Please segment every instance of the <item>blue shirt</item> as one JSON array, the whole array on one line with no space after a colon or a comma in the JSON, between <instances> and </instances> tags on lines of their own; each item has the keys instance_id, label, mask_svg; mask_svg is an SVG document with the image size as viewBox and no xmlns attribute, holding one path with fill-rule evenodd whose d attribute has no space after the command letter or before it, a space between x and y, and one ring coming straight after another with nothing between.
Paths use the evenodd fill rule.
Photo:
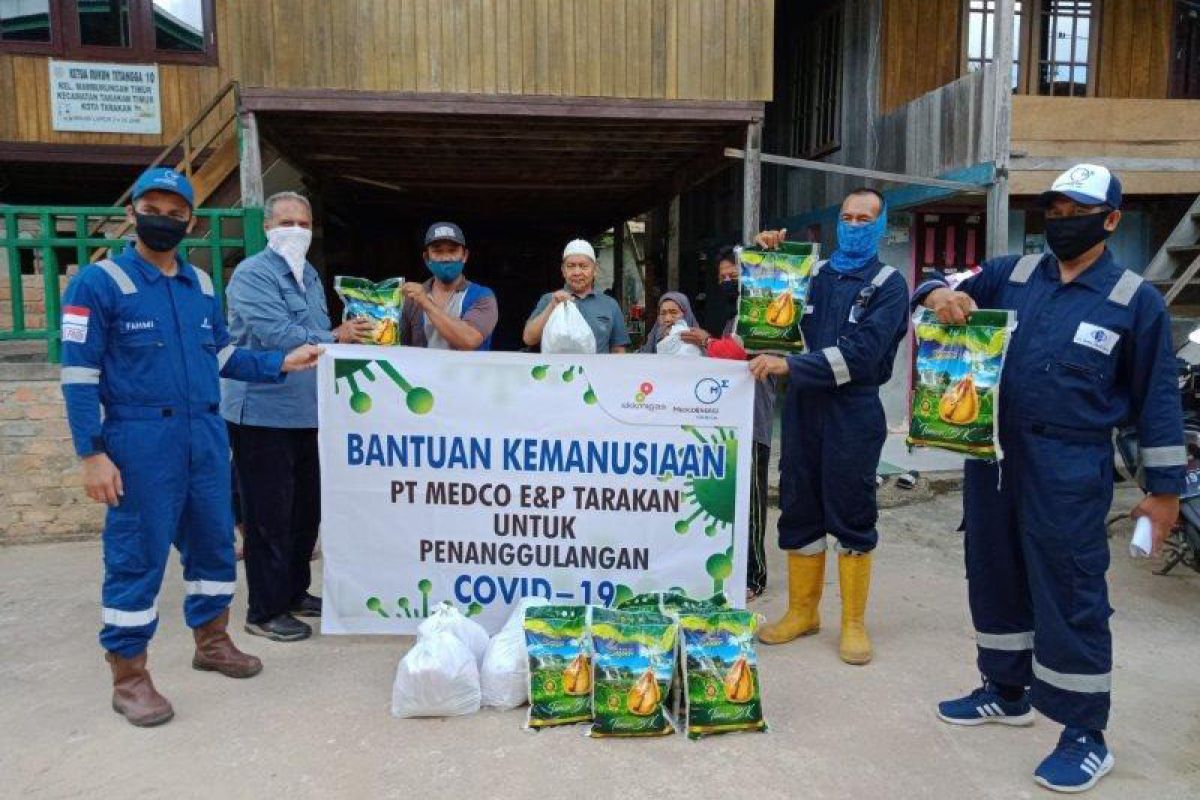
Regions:
<instances>
[{"instance_id":1,"label":"blue shirt","mask_svg":"<svg viewBox=\"0 0 1200 800\"><path fill-rule=\"evenodd\" d=\"M253 350L280 350L286 352L304 344L330 343L334 341L324 293L318 274L311 264L305 263L303 288L296 280L286 261L276 252L268 248L240 262L233 274L226 293L230 333L236 345ZM286 383L278 385L251 385L234 381L222 381L221 415L227 420L237 424L278 428L305 429L317 427L316 370L294 373Z\"/></svg>"},{"instance_id":2,"label":"blue shirt","mask_svg":"<svg viewBox=\"0 0 1200 800\"><path fill-rule=\"evenodd\" d=\"M571 292L569 288L563 288L574 297L576 306L596 337L597 353L610 353L614 347L629 345L631 341L626 328L622 311L615 299L605 294L592 290L581 296ZM538 316L545 309L552 299L553 293L547 293L542 296L531 314L530 319Z\"/></svg>"},{"instance_id":3,"label":"blue shirt","mask_svg":"<svg viewBox=\"0 0 1200 800\"><path fill-rule=\"evenodd\" d=\"M1140 276L1117 265L1107 248L1098 260L1068 283L1062 283L1058 261L1051 253L1021 265L1019 256L1005 256L985 263L980 272L959 285L958 290L970 295L980 309L1015 309L1017 322L1003 366L999 396L1001 432L1016 424L1050 425L1064 434L1108 438L1116 425L1136 424L1146 491L1178 495L1183 487L1187 455L1184 445L1182 414L1169 319L1161 293ZM935 280L921 285L914 294L914 305L944 283Z\"/></svg>"},{"instance_id":4,"label":"blue shirt","mask_svg":"<svg viewBox=\"0 0 1200 800\"><path fill-rule=\"evenodd\" d=\"M104 450L100 410L105 407L105 426L120 413L162 412L161 416L215 413L220 399L218 376L249 381L283 381L281 352L255 353L237 349L230 340L210 276L177 257L178 274L169 277L142 258L131 245L113 259L85 267L71 282L64 295L62 388L75 450L82 458Z\"/></svg>"}]
</instances>

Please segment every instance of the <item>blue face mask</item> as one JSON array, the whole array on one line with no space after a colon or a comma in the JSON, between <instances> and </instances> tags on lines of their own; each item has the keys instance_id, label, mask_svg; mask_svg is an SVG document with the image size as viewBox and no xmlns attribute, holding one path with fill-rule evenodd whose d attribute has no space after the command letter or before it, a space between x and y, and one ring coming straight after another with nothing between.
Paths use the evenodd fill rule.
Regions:
<instances>
[{"instance_id":1,"label":"blue face mask","mask_svg":"<svg viewBox=\"0 0 1200 800\"><path fill-rule=\"evenodd\" d=\"M837 230L838 248L830 258L829 265L838 272L849 272L866 266L877 254L879 245L887 226L887 214L885 208L878 218L871 223L856 225L839 220Z\"/></svg>"},{"instance_id":2,"label":"blue face mask","mask_svg":"<svg viewBox=\"0 0 1200 800\"><path fill-rule=\"evenodd\" d=\"M461 274L464 267L464 261L460 259L448 261L426 260L426 265L434 276L440 281L444 283L453 283Z\"/></svg>"}]
</instances>

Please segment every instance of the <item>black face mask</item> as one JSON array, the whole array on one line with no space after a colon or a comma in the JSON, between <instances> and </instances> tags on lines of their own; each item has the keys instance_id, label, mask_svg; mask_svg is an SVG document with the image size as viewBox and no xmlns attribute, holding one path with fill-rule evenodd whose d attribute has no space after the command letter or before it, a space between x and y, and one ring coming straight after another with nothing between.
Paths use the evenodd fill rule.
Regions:
<instances>
[{"instance_id":1,"label":"black face mask","mask_svg":"<svg viewBox=\"0 0 1200 800\"><path fill-rule=\"evenodd\" d=\"M1045 231L1047 243L1054 254L1061 260L1072 260L1108 238L1111 232L1103 228L1109 212L1100 212L1079 216L1055 218L1045 218Z\"/></svg>"},{"instance_id":2,"label":"black face mask","mask_svg":"<svg viewBox=\"0 0 1200 800\"><path fill-rule=\"evenodd\" d=\"M719 283L718 290L722 297L728 301L735 301L738 296L738 282L735 280L727 280Z\"/></svg>"},{"instance_id":3,"label":"black face mask","mask_svg":"<svg viewBox=\"0 0 1200 800\"><path fill-rule=\"evenodd\" d=\"M137 237L149 249L156 252L168 252L177 247L186 234L188 222L179 220L163 215L152 215L135 213Z\"/></svg>"}]
</instances>

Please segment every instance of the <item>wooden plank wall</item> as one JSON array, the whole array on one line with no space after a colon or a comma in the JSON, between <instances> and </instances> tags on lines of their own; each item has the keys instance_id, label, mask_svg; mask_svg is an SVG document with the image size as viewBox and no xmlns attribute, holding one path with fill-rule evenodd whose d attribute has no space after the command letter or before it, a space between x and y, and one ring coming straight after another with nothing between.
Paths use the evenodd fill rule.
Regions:
<instances>
[{"instance_id":1,"label":"wooden plank wall","mask_svg":"<svg viewBox=\"0 0 1200 800\"><path fill-rule=\"evenodd\" d=\"M887 114L913 99L957 79L962 73L964 64L961 17L964 4L961 0L882 0L883 9L881 38L882 62L880 93L882 113Z\"/></svg>"},{"instance_id":2,"label":"wooden plank wall","mask_svg":"<svg viewBox=\"0 0 1200 800\"><path fill-rule=\"evenodd\" d=\"M1119 98L1165 98L1169 96L1174 0L1104 0L1100 31L1096 93L1098 97Z\"/></svg>"},{"instance_id":3,"label":"wooden plank wall","mask_svg":"<svg viewBox=\"0 0 1200 800\"><path fill-rule=\"evenodd\" d=\"M397 91L725 100L770 100L772 95L774 0L335 0L217 0L218 67L160 66L164 136L62 133L51 130L46 57L0 54L0 140L90 144L166 144L229 77L249 86Z\"/></svg>"}]
</instances>

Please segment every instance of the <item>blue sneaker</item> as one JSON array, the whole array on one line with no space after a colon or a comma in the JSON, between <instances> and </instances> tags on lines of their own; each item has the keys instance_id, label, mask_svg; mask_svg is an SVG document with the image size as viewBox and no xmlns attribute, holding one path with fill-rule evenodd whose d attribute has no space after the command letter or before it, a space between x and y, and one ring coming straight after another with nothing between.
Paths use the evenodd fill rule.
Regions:
<instances>
[{"instance_id":1,"label":"blue sneaker","mask_svg":"<svg viewBox=\"0 0 1200 800\"><path fill-rule=\"evenodd\" d=\"M965 697L941 702L938 706L938 717L943 721L954 725L972 726L987 723L998 723L1013 726L1027 726L1033 724L1034 718L1028 692L1024 693L1021 698L1011 701L1005 700L993 683L985 679L983 685Z\"/></svg>"},{"instance_id":2,"label":"blue sneaker","mask_svg":"<svg viewBox=\"0 0 1200 800\"><path fill-rule=\"evenodd\" d=\"M1066 728L1053 752L1039 765L1034 774L1035 781L1042 786L1054 791L1069 793L1083 792L1091 788L1114 767L1115 761L1105 744L1102 734L1074 728Z\"/></svg>"}]
</instances>

